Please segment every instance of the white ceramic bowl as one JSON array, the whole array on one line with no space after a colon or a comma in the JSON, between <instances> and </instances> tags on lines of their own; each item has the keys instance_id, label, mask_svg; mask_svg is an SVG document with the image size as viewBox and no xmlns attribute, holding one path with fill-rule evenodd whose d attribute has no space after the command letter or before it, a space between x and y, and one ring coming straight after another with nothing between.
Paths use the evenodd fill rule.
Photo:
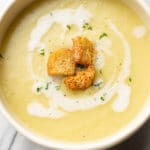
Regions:
<instances>
[{"instance_id":1,"label":"white ceramic bowl","mask_svg":"<svg viewBox=\"0 0 150 150\"><path fill-rule=\"evenodd\" d=\"M80 144L66 143L50 140L44 138L39 136L34 133L33 133L24 127L18 122L13 117L9 111L8 111L3 102L4 97L0 90L0 99L1 97L0 105L0 109L5 116L12 125L21 133L28 138L34 142L39 144L50 148L65 149L76 149L74 150L81 149L104 149L112 146L120 142L125 139L133 133L140 127L144 124L145 121L149 118L150 114L150 97L147 101L145 105L141 111L133 121L129 123L126 127L117 133L111 136L104 139L92 142L84 143ZM0 43L2 39L5 33L5 32L16 15L34 0L3 0L1 1L0 2L0 6L2 6L2 2L7 2L7 4L4 10L0 15ZM150 27L150 9L144 1L145 0L124 0L125 4L126 3L139 14L148 26Z\"/></svg>"}]
</instances>

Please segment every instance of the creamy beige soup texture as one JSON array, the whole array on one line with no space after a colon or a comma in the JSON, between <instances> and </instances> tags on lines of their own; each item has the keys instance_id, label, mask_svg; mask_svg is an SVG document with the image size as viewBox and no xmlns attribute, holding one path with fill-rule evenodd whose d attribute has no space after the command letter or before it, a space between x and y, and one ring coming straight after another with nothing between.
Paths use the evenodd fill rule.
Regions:
<instances>
[{"instance_id":1,"label":"creamy beige soup texture","mask_svg":"<svg viewBox=\"0 0 150 150\"><path fill-rule=\"evenodd\" d=\"M46 0L44 1L37 1L23 11L11 25L2 43L0 50L0 85L5 97L4 103L12 114L26 127L38 134L50 139L55 139L63 141L78 142L90 141L103 138L111 135L117 132L128 124L139 113L150 94L150 70L148 66L150 63L150 44L149 46L150 37L149 30L135 13L123 3L119 0ZM85 90L72 91L67 89L63 81L63 77L48 76L46 66L49 55L54 51L60 48L70 48L72 45L72 38L77 36L85 36L93 42L96 52L95 61L96 75L92 86Z\"/></svg>"}]
</instances>

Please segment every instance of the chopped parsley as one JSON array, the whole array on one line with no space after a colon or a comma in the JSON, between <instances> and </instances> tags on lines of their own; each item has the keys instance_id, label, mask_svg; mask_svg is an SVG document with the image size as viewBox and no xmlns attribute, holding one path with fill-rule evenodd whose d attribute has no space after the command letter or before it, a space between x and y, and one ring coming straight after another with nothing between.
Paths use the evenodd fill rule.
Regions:
<instances>
[{"instance_id":1,"label":"chopped parsley","mask_svg":"<svg viewBox=\"0 0 150 150\"><path fill-rule=\"evenodd\" d=\"M47 91L49 87L49 83L46 83L45 91L46 89Z\"/></svg>"},{"instance_id":2,"label":"chopped parsley","mask_svg":"<svg viewBox=\"0 0 150 150\"><path fill-rule=\"evenodd\" d=\"M44 56L45 54L45 50L43 49L40 50L40 55Z\"/></svg>"},{"instance_id":3,"label":"chopped parsley","mask_svg":"<svg viewBox=\"0 0 150 150\"><path fill-rule=\"evenodd\" d=\"M105 101L105 99L103 95L102 97L101 95L100 100Z\"/></svg>"},{"instance_id":4,"label":"chopped parsley","mask_svg":"<svg viewBox=\"0 0 150 150\"><path fill-rule=\"evenodd\" d=\"M99 73L102 74L103 74L102 70L100 70Z\"/></svg>"},{"instance_id":5,"label":"chopped parsley","mask_svg":"<svg viewBox=\"0 0 150 150\"><path fill-rule=\"evenodd\" d=\"M36 91L39 92L42 90L42 87L37 87Z\"/></svg>"},{"instance_id":6,"label":"chopped parsley","mask_svg":"<svg viewBox=\"0 0 150 150\"><path fill-rule=\"evenodd\" d=\"M105 33L103 33L99 36L99 40L103 38L103 37L107 37L108 35L108 34L104 32Z\"/></svg>"},{"instance_id":7,"label":"chopped parsley","mask_svg":"<svg viewBox=\"0 0 150 150\"><path fill-rule=\"evenodd\" d=\"M56 86L55 87L57 91L60 90L61 87L58 85Z\"/></svg>"},{"instance_id":8,"label":"chopped parsley","mask_svg":"<svg viewBox=\"0 0 150 150\"><path fill-rule=\"evenodd\" d=\"M132 78L130 76L129 78L129 82L132 82Z\"/></svg>"},{"instance_id":9,"label":"chopped parsley","mask_svg":"<svg viewBox=\"0 0 150 150\"><path fill-rule=\"evenodd\" d=\"M85 23L82 27L87 30L92 30L93 29L91 25L89 23Z\"/></svg>"},{"instance_id":10,"label":"chopped parsley","mask_svg":"<svg viewBox=\"0 0 150 150\"><path fill-rule=\"evenodd\" d=\"M0 58L4 59L4 57L1 53L0 56Z\"/></svg>"},{"instance_id":11,"label":"chopped parsley","mask_svg":"<svg viewBox=\"0 0 150 150\"><path fill-rule=\"evenodd\" d=\"M101 87L99 86L103 83L101 82L97 82L99 83L94 83L93 86L96 87Z\"/></svg>"},{"instance_id":12,"label":"chopped parsley","mask_svg":"<svg viewBox=\"0 0 150 150\"><path fill-rule=\"evenodd\" d=\"M71 25L66 25L67 29L70 30L71 30Z\"/></svg>"}]
</instances>

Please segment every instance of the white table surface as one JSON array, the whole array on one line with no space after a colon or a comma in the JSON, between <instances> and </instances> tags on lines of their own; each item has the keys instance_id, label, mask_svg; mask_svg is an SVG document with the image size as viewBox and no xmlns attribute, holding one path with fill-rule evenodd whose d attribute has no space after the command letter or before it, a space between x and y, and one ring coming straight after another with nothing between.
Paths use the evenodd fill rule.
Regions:
<instances>
[{"instance_id":1,"label":"white table surface","mask_svg":"<svg viewBox=\"0 0 150 150\"><path fill-rule=\"evenodd\" d=\"M23 136L14 129L8 122L0 112L0 150L51 150L46 148L45 148L34 143L30 141ZM115 147L111 148L111 150L150 150L150 120L148 120L148 121L135 135L131 137L126 141ZM9 1L13 1L11 0L0 0L0 14L6 7ZM148 4L149 3L150 5L150 0L146 0Z\"/></svg>"}]
</instances>

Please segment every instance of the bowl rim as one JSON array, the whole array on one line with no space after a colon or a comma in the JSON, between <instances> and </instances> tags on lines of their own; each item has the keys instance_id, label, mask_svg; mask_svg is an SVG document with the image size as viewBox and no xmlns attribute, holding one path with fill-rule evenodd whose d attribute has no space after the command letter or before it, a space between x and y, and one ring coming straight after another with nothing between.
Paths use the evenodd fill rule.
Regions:
<instances>
[{"instance_id":1,"label":"bowl rim","mask_svg":"<svg viewBox=\"0 0 150 150\"><path fill-rule=\"evenodd\" d=\"M142 109L132 121L126 126L122 129L110 136L103 139L97 140L96 140L93 142L77 143L63 142L55 140L47 139L39 135L38 135L24 126L12 116L4 105L0 97L0 110L9 122L9 123L13 125L16 130L27 138L36 143L49 148L60 149L76 149L74 150L81 149L103 149L111 147L121 142L127 138L140 128L150 117L150 108L149 110L150 104L150 99L149 97ZM11 2L10 0L2 13L0 17L0 22L10 8L16 1L17 0L12 0ZM148 6L145 1L141 0L137 0L137 3L142 7L150 14L150 10Z\"/></svg>"}]
</instances>

